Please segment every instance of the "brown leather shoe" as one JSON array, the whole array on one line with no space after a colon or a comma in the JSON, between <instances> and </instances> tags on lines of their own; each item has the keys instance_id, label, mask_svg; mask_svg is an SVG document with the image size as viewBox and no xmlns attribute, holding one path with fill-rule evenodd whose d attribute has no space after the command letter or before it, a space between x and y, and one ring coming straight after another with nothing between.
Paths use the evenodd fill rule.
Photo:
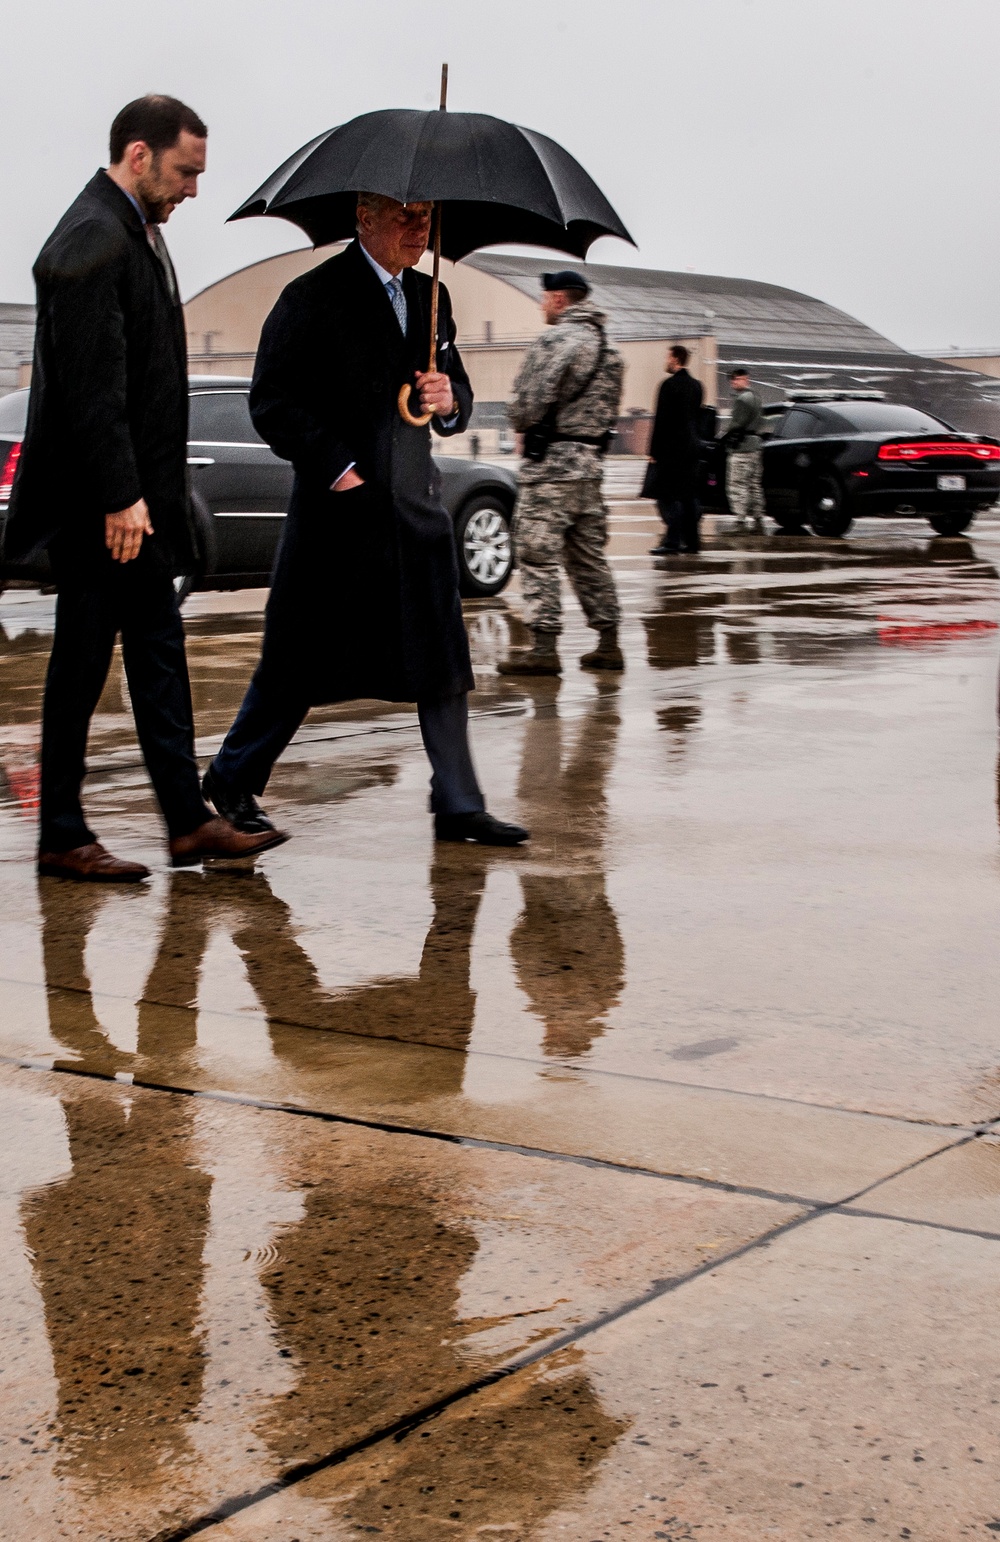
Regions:
<instances>
[{"instance_id":1,"label":"brown leather shoe","mask_svg":"<svg viewBox=\"0 0 1000 1542\"><path fill-rule=\"evenodd\" d=\"M150 870L141 864L116 858L99 843L95 842L63 852L39 852L37 870L40 875L69 878L79 881L106 883L136 883L150 878Z\"/></svg>"},{"instance_id":2,"label":"brown leather shoe","mask_svg":"<svg viewBox=\"0 0 1000 1542\"><path fill-rule=\"evenodd\" d=\"M207 821L190 834L169 840L169 849L173 867L194 866L205 857L251 858L290 839L286 833L274 830L249 834L240 832L224 818L216 817Z\"/></svg>"}]
</instances>

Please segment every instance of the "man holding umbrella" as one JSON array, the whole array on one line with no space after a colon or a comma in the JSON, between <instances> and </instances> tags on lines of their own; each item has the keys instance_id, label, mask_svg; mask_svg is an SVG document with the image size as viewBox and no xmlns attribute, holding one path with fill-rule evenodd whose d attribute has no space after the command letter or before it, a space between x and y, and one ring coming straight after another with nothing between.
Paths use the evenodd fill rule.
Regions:
<instances>
[{"instance_id":1,"label":"man holding umbrella","mask_svg":"<svg viewBox=\"0 0 1000 1542\"><path fill-rule=\"evenodd\" d=\"M278 455L294 463L295 484L268 605L262 656L238 715L204 780L204 794L242 831L268 830L271 824L256 802L281 754L313 705L359 698L417 702L422 737L432 768L431 803L437 839L514 847L528 838L528 831L487 814L469 750L467 696L474 683L461 608L452 524L442 505L427 423L399 413L399 382L410 382L423 410L440 436L463 432L471 415L472 391L458 351L447 290L439 288L434 369L419 368L431 356L431 280L413 269L427 248L433 205L360 192L356 201L357 237L344 251L287 286L264 325L250 398L253 424Z\"/></svg>"}]
</instances>

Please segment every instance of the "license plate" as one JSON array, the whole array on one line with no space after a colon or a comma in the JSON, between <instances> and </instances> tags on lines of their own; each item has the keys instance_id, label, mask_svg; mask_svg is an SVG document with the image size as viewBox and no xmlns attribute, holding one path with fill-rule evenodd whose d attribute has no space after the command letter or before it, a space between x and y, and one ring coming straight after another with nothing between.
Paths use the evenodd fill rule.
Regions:
<instances>
[{"instance_id":1,"label":"license plate","mask_svg":"<svg viewBox=\"0 0 1000 1542\"><path fill-rule=\"evenodd\" d=\"M937 489L943 491L962 491L966 490L966 480L965 476L959 475L939 475L937 478Z\"/></svg>"}]
</instances>

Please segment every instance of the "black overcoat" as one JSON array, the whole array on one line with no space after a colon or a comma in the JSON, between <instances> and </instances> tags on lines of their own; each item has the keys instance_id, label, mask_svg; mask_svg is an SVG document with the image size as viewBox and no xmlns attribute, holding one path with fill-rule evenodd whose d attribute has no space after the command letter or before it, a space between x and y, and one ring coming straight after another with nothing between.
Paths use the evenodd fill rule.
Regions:
<instances>
[{"instance_id":1,"label":"black overcoat","mask_svg":"<svg viewBox=\"0 0 1000 1542\"><path fill-rule=\"evenodd\" d=\"M426 700L463 693L474 686L461 607L453 524L441 502L439 476L431 456L430 429L409 427L397 414L399 386L428 362L431 279L410 269L402 277L408 312L405 338L380 279L356 243L286 287L264 325L250 398L254 426L277 454L295 466L294 488L269 594L259 681L272 692L316 704L363 697L399 701ZM448 291L441 286L437 366L451 377L458 413L455 423L434 425L443 434L463 431L471 415L472 393L457 347ZM365 486L336 494L330 487L352 463Z\"/></svg>"},{"instance_id":2,"label":"black overcoat","mask_svg":"<svg viewBox=\"0 0 1000 1542\"><path fill-rule=\"evenodd\" d=\"M164 267L148 243L139 211L103 170L97 172L46 241L34 267L38 310L28 421L5 534L5 553L14 558L26 556L60 533L69 536L73 552L104 561L104 516L146 499L155 533L151 546L174 572L191 571L194 557L187 485L188 383L183 312Z\"/></svg>"},{"instance_id":3,"label":"black overcoat","mask_svg":"<svg viewBox=\"0 0 1000 1542\"><path fill-rule=\"evenodd\" d=\"M666 377L659 389L649 451L650 455L663 469L672 463L688 465L700 459L699 414L703 398L702 385L685 369L681 369Z\"/></svg>"}]
</instances>

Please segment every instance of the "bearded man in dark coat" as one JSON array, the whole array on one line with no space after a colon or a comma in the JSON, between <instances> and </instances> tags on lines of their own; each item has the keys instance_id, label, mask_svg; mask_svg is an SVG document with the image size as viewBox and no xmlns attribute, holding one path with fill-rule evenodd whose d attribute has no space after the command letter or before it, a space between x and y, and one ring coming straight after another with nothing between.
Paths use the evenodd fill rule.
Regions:
<instances>
[{"instance_id":1,"label":"bearded man in dark coat","mask_svg":"<svg viewBox=\"0 0 1000 1542\"><path fill-rule=\"evenodd\" d=\"M5 531L5 555L15 559L47 546L58 591L54 637L43 706L39 872L89 882L137 882L150 877L145 865L117 858L100 843L84 817L81 798L89 723L105 684L118 634L141 748L167 827L172 865L191 866L210 856L250 857L283 839L274 831L247 835L211 813L200 793L190 687L174 577L194 570L187 482L188 383L184 321L175 273L160 229L178 204L194 195L205 165L207 128L192 110L169 96L150 95L127 104L111 124L109 167L97 171L48 238L35 264L37 325L27 426Z\"/></svg>"},{"instance_id":2,"label":"bearded man in dark coat","mask_svg":"<svg viewBox=\"0 0 1000 1542\"><path fill-rule=\"evenodd\" d=\"M435 370L421 370L430 353L431 280L413 269L427 247L432 206L361 193L357 204L358 238L341 253L287 286L264 325L250 396L251 418L263 439L295 468L295 482L267 608L262 655L239 713L203 782L204 795L241 831L266 832L271 824L258 802L276 762L312 706L360 698L416 702L423 742L432 766L431 803L437 839L517 846L528 832L488 815L469 751L467 693L475 686L461 607L453 525L442 504L428 427L403 422L396 403L401 383L408 380L439 436L463 432L471 415L472 391L457 348L449 295L441 286Z\"/></svg>"}]
</instances>

